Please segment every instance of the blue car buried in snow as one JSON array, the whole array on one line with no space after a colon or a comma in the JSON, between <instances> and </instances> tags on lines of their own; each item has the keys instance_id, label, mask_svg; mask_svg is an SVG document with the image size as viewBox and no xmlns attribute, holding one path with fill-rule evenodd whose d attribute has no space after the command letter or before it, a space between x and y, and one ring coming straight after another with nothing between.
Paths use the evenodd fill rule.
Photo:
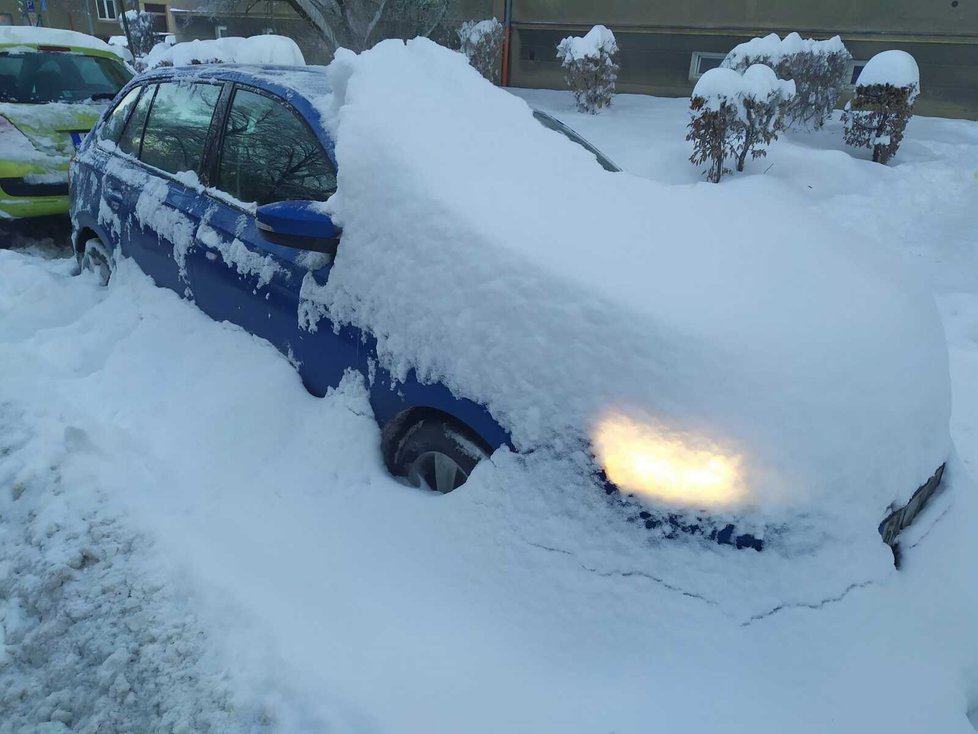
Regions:
<instances>
[{"instance_id":1,"label":"blue car buried in snow","mask_svg":"<svg viewBox=\"0 0 978 734\"><path fill-rule=\"evenodd\" d=\"M370 402L382 432L382 452L390 473L445 494L464 483L480 459L502 446L515 447L509 431L479 402L458 396L441 383L419 380L413 372L395 379L380 363L373 334L345 323L324 323L310 329L303 289L326 286L341 235L322 205L336 191L338 166L333 142L321 119L322 100L328 96L323 69L219 66L159 69L131 81L80 148L71 168L70 191L74 250L81 266L96 271L106 283L119 256L131 258L159 285L189 297L214 320L231 322L266 340L288 356L312 394L323 395L351 369L368 377ZM690 478L718 496L739 467L734 459L662 440L648 424L613 415L602 420L593 434L594 451L608 491L641 494L648 477ZM692 517L625 499L634 520L669 533L698 533L722 544L761 549L762 541L707 513ZM908 502L893 508L879 529L886 542L895 545L898 532L913 520L940 483L941 469ZM607 170L615 168L591 150Z\"/></svg>"}]
</instances>

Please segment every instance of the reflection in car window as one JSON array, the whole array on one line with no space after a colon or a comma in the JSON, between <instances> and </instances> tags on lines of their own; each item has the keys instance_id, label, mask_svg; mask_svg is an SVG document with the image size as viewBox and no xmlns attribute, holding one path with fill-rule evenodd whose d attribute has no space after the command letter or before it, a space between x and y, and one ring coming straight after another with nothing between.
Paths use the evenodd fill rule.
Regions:
<instances>
[{"instance_id":1,"label":"reflection in car window","mask_svg":"<svg viewBox=\"0 0 978 734\"><path fill-rule=\"evenodd\" d=\"M164 83L159 86L143 134L140 159L149 165L171 173L198 170L203 155L204 145L213 113L221 91L220 86L200 83Z\"/></svg>"},{"instance_id":2,"label":"reflection in car window","mask_svg":"<svg viewBox=\"0 0 978 734\"><path fill-rule=\"evenodd\" d=\"M289 109L274 99L239 88L233 98L224 135L217 184L218 188L242 201L261 204L289 200L326 200L336 189L336 172L320 144L306 124Z\"/></svg>"},{"instance_id":3,"label":"reflection in car window","mask_svg":"<svg viewBox=\"0 0 978 734\"><path fill-rule=\"evenodd\" d=\"M11 53L11 51L0 51L0 101L30 104L42 104L52 102L80 102L95 98L113 98L131 77L131 73L117 60L68 52Z\"/></svg>"},{"instance_id":4,"label":"reflection in car window","mask_svg":"<svg viewBox=\"0 0 978 734\"><path fill-rule=\"evenodd\" d=\"M137 103L122 132L117 143L119 149L123 152L138 158L144 128L156 87L147 87Z\"/></svg>"},{"instance_id":5,"label":"reflection in car window","mask_svg":"<svg viewBox=\"0 0 978 734\"><path fill-rule=\"evenodd\" d=\"M120 103L116 106L100 129L99 134L100 139L114 142L118 142L121 133L129 114L136 102L142 89L141 87L136 87L129 91Z\"/></svg>"}]
</instances>

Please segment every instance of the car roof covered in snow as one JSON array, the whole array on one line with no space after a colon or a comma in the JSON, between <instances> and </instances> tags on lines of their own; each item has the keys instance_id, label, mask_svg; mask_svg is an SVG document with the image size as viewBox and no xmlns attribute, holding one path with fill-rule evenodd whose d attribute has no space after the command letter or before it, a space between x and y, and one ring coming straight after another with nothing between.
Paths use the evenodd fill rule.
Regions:
<instances>
[{"instance_id":1,"label":"car roof covered in snow","mask_svg":"<svg viewBox=\"0 0 978 734\"><path fill-rule=\"evenodd\" d=\"M75 31L40 27L0 26L0 45L5 46L17 45L38 46L48 45L53 46L62 46L100 53L100 55L111 55L118 58L118 52L103 41L93 36Z\"/></svg>"}]
</instances>

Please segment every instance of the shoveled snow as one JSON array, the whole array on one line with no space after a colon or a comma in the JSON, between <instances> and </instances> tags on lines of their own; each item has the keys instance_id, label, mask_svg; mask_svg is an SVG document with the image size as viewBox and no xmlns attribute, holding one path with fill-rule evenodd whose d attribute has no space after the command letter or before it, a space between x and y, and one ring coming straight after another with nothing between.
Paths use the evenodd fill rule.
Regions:
<instances>
[{"instance_id":1,"label":"shoveled snow","mask_svg":"<svg viewBox=\"0 0 978 734\"><path fill-rule=\"evenodd\" d=\"M913 56L902 50L890 50L875 55L868 61L857 79L856 86L867 86L883 84L887 84L898 87L905 87L913 89L911 102L920 94L920 79L918 66Z\"/></svg>"},{"instance_id":2,"label":"shoveled snow","mask_svg":"<svg viewBox=\"0 0 978 734\"><path fill-rule=\"evenodd\" d=\"M947 352L933 299L878 244L810 219L788 199L758 212L757 199L733 187L677 188L603 171L589 153L543 129L523 102L483 80L457 55L424 40L383 43L359 56L341 52L329 69L334 105L322 113L334 132L339 169L338 193L326 204L344 230L343 244L319 301L334 322L354 324L377 335L381 364L399 377L414 369L423 380L442 381L456 394L484 403L511 433L520 450L549 448L561 453L588 452L592 429L610 411L622 411L670 436L743 457L752 493L727 514L744 528L791 527L791 533L767 538L788 556L870 537L892 502L904 502L949 457ZM704 213L723 226L724 237L702 224Z\"/></svg>"},{"instance_id":3,"label":"shoveled snow","mask_svg":"<svg viewBox=\"0 0 978 734\"><path fill-rule=\"evenodd\" d=\"M298 66L306 65L301 51L293 39L283 36L268 34L244 38L238 37L226 37L217 39L195 40L177 43L173 45L157 44L145 58L146 68L154 68L167 65L178 66L213 63Z\"/></svg>"}]
</instances>

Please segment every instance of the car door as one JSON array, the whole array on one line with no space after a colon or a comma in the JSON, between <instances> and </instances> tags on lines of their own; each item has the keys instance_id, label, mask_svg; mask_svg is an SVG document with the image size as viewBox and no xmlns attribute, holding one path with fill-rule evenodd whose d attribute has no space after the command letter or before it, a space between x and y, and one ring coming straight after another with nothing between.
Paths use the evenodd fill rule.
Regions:
<instances>
[{"instance_id":1,"label":"car door","mask_svg":"<svg viewBox=\"0 0 978 734\"><path fill-rule=\"evenodd\" d=\"M173 80L162 82L143 92L119 140L115 159L106 168L104 195L119 221L123 253L132 257L158 285L190 297L190 267L196 229L207 202L200 194L199 178L212 120L222 88L220 83Z\"/></svg>"},{"instance_id":2,"label":"car door","mask_svg":"<svg viewBox=\"0 0 978 734\"><path fill-rule=\"evenodd\" d=\"M313 330L301 326L299 316L300 292L307 277L319 285L325 284L332 262L331 256L278 245L266 239L256 225L256 207L279 201L325 201L336 189L336 168L319 139L301 116L285 101L260 89L237 85L230 97L208 178L209 204L202 218L196 238L205 255L196 259L195 290L197 304L214 319L230 321L271 342L297 364L309 389L318 394L339 383L345 370L367 360L357 331L347 328L336 332L327 324Z\"/></svg>"}]
</instances>

